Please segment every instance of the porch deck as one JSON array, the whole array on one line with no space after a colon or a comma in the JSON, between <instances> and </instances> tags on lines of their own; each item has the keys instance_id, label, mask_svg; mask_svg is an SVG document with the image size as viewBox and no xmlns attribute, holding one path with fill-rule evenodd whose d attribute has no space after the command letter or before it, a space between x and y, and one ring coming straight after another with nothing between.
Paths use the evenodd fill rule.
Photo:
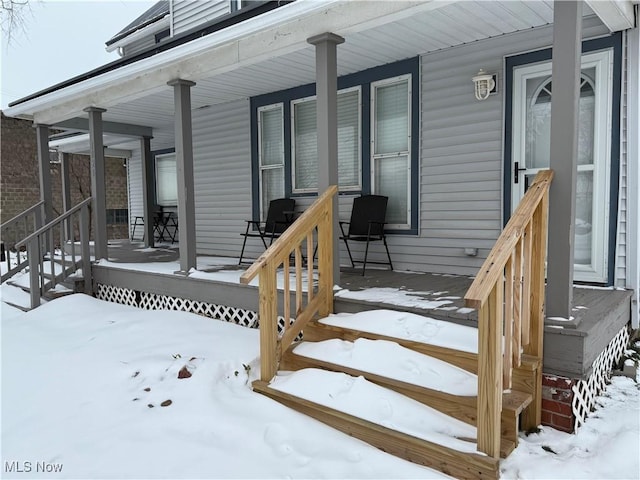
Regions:
<instances>
[{"instance_id":1,"label":"porch deck","mask_svg":"<svg viewBox=\"0 0 640 480\"><path fill-rule=\"evenodd\" d=\"M232 306L252 311L258 311L258 294L257 287L240 285L238 279L247 266L237 266L238 258L198 256L198 270L203 274L186 277L174 274L178 269L179 250L176 244L162 244L152 249L145 249L141 242L109 241L109 262L94 266L96 282L122 286L136 290L142 285L154 293ZM374 309L401 310L469 326L476 326L478 311L464 307L464 296L474 277L384 270L368 268L365 277L357 270L342 267L340 289L335 290L335 311L350 313ZM569 320L547 319L545 326L545 372L567 376L586 376L589 372L593 361L612 336L630 320L631 291L575 285L573 299L573 317Z\"/></svg>"}]
</instances>

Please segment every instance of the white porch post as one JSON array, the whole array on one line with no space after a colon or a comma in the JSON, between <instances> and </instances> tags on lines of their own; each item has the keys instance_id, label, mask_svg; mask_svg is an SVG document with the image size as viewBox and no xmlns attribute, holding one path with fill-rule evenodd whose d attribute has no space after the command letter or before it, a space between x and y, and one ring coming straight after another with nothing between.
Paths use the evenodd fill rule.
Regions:
<instances>
[{"instance_id":1,"label":"white porch post","mask_svg":"<svg viewBox=\"0 0 640 480\"><path fill-rule=\"evenodd\" d=\"M196 268L196 244L195 213L194 179L193 160L192 131L191 101L190 88L196 84L188 80L176 79L167 83L174 87L175 117L175 147L178 197L179 244L180 256L180 269L178 273L187 275L191 268Z\"/></svg>"},{"instance_id":2,"label":"white porch post","mask_svg":"<svg viewBox=\"0 0 640 480\"><path fill-rule=\"evenodd\" d=\"M306 41L315 46L316 68L317 143L318 155L318 190L319 194L326 190L330 185L338 185L338 156L337 133L337 45L344 43L344 38L332 33L327 32L310 38ZM333 284L338 285L340 281L339 229L338 202L336 197L333 206L333 217L334 221L333 232Z\"/></svg>"},{"instance_id":3,"label":"white porch post","mask_svg":"<svg viewBox=\"0 0 640 480\"><path fill-rule=\"evenodd\" d=\"M549 236L546 311L548 316L569 318L571 313L573 288L574 258L574 235L577 174L578 114L581 58L582 10L582 1L554 1L554 14L552 62L553 90L551 105L551 126L550 167L556 172L550 189Z\"/></svg>"},{"instance_id":4,"label":"white porch post","mask_svg":"<svg viewBox=\"0 0 640 480\"><path fill-rule=\"evenodd\" d=\"M40 191L40 200L44 202L44 213L43 224L46 224L53 220L52 182L50 171L49 142L49 125L39 124L35 126L36 130L37 144Z\"/></svg>"},{"instance_id":5,"label":"white porch post","mask_svg":"<svg viewBox=\"0 0 640 480\"><path fill-rule=\"evenodd\" d=\"M106 197L105 164L103 138L103 130L102 113L107 110L95 107L89 107L83 110L89 113L90 154L91 160L91 187L93 200L92 204L94 231L94 253L96 261L103 258L108 258L108 242L106 216Z\"/></svg>"},{"instance_id":6,"label":"white porch post","mask_svg":"<svg viewBox=\"0 0 640 480\"><path fill-rule=\"evenodd\" d=\"M143 202L144 232L144 239L145 247L154 247L153 216L153 207L155 202L152 187L155 178L153 164L151 157L150 137L144 136L140 141L141 150L142 176Z\"/></svg>"}]
</instances>

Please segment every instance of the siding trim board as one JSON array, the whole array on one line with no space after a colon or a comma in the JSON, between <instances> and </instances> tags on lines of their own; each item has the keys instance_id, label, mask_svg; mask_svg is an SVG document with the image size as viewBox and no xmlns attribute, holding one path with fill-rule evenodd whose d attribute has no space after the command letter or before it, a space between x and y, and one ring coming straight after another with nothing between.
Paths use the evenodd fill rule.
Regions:
<instances>
[{"instance_id":1,"label":"siding trim board","mask_svg":"<svg viewBox=\"0 0 640 480\"><path fill-rule=\"evenodd\" d=\"M371 83L405 74L411 74L411 87L412 91L411 110L411 229L391 230L387 233L405 235L419 235L420 177L419 150L420 144L420 93L421 89L420 68L420 56L372 68L344 76L338 78L338 90L361 86L361 145L362 165L361 190L339 192L340 196L351 196L371 193L371 153L370 149L371 131ZM283 102L284 125L285 196L296 198L316 197L318 193L293 193L291 177L292 165L291 142L291 101L316 95L315 82L280 91L257 96L250 98L251 112L251 154L252 176L252 218L259 221L260 213L260 193L258 155L259 156L257 111L259 107Z\"/></svg>"},{"instance_id":2,"label":"siding trim board","mask_svg":"<svg viewBox=\"0 0 640 480\"><path fill-rule=\"evenodd\" d=\"M616 235L618 223L618 209L620 166L620 128L622 65L622 34L618 32L609 36L582 42L582 54L600 50L613 49L613 61L611 137L609 201L608 249L607 274L606 286L612 286L615 279L615 260L617 240ZM503 206L503 226L507 223L511 215L512 181L512 141L513 99L511 94L513 86L513 72L515 67L552 60L552 49L548 48L527 53L505 57L505 106L504 125Z\"/></svg>"}]
</instances>

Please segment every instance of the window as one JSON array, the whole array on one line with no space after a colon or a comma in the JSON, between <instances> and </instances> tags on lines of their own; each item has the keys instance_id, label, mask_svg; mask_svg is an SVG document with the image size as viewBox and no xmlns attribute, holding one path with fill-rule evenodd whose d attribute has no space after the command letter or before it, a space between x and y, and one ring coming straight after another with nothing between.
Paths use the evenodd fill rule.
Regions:
<instances>
[{"instance_id":1,"label":"window","mask_svg":"<svg viewBox=\"0 0 640 480\"><path fill-rule=\"evenodd\" d=\"M387 215L388 233L418 235L419 172L418 163L419 109L410 107L419 104L419 56L347 75L338 78L337 119L338 181L341 195L379 194L389 196ZM254 193L252 200L253 219L264 218L264 211L269 199L293 196L315 196L318 192L318 173L316 104L317 104L315 83L251 97L252 185Z\"/></svg>"},{"instance_id":2,"label":"window","mask_svg":"<svg viewBox=\"0 0 640 480\"><path fill-rule=\"evenodd\" d=\"M156 203L160 206L173 206L177 205L177 189L176 162L175 153L155 155L156 179Z\"/></svg>"},{"instance_id":3,"label":"window","mask_svg":"<svg viewBox=\"0 0 640 480\"><path fill-rule=\"evenodd\" d=\"M284 144L283 103L261 107L258 111L258 129L260 189L261 193L260 202L260 218L265 219L270 201L285 196L284 179Z\"/></svg>"},{"instance_id":4,"label":"window","mask_svg":"<svg viewBox=\"0 0 640 480\"><path fill-rule=\"evenodd\" d=\"M292 181L294 193L317 192L317 131L316 96L292 101L291 113L292 139ZM361 189L361 163L360 146L361 142L360 125L360 88L356 87L338 92L337 103L338 131L338 180L341 191Z\"/></svg>"},{"instance_id":5,"label":"window","mask_svg":"<svg viewBox=\"0 0 640 480\"><path fill-rule=\"evenodd\" d=\"M124 209L106 209L107 224L109 225L124 224L128 224L128 209L124 208Z\"/></svg>"},{"instance_id":6,"label":"window","mask_svg":"<svg viewBox=\"0 0 640 480\"><path fill-rule=\"evenodd\" d=\"M371 111L371 159L372 193L389 197L387 213L387 222L391 228L403 229L411 227L411 132L410 119L411 93L410 76L402 76L373 83L371 97L372 106Z\"/></svg>"},{"instance_id":7,"label":"window","mask_svg":"<svg viewBox=\"0 0 640 480\"><path fill-rule=\"evenodd\" d=\"M231 12L235 12L244 8L248 7L250 4L250 0L230 0L230 10Z\"/></svg>"}]
</instances>

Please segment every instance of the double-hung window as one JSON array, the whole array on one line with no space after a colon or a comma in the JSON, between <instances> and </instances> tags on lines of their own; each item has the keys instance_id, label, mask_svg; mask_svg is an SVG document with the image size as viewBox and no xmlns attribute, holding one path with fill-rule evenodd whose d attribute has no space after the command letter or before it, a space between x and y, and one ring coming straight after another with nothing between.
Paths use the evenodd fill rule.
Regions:
<instances>
[{"instance_id":1,"label":"double-hung window","mask_svg":"<svg viewBox=\"0 0 640 480\"><path fill-rule=\"evenodd\" d=\"M261 218L265 220L270 201L285 196L284 177L284 115L282 102L258 108L258 113L259 177L261 194L260 203Z\"/></svg>"},{"instance_id":2,"label":"double-hung window","mask_svg":"<svg viewBox=\"0 0 640 480\"><path fill-rule=\"evenodd\" d=\"M340 194L344 196L374 194L387 196L387 231L412 236L418 233L419 177L418 157L419 119L419 58L415 57L339 77L337 97L337 174ZM253 211L254 218L264 214L269 199L292 196L315 196L318 192L318 146L316 85L308 84L251 98L252 163Z\"/></svg>"},{"instance_id":3,"label":"double-hung window","mask_svg":"<svg viewBox=\"0 0 640 480\"><path fill-rule=\"evenodd\" d=\"M292 161L292 189L294 193L317 192L318 180L316 96L291 101L291 117L292 139L291 151ZM361 112L360 86L339 91L337 98L338 184L341 191L361 191Z\"/></svg>"},{"instance_id":4,"label":"double-hung window","mask_svg":"<svg viewBox=\"0 0 640 480\"><path fill-rule=\"evenodd\" d=\"M387 222L389 228L408 229L411 225L411 92L411 75L405 75L371 83L371 159L372 193L388 197Z\"/></svg>"},{"instance_id":5,"label":"double-hung window","mask_svg":"<svg viewBox=\"0 0 640 480\"><path fill-rule=\"evenodd\" d=\"M156 178L156 203L160 206L177 206L177 189L176 160L175 153L168 153L166 154L159 154L155 156Z\"/></svg>"}]
</instances>

